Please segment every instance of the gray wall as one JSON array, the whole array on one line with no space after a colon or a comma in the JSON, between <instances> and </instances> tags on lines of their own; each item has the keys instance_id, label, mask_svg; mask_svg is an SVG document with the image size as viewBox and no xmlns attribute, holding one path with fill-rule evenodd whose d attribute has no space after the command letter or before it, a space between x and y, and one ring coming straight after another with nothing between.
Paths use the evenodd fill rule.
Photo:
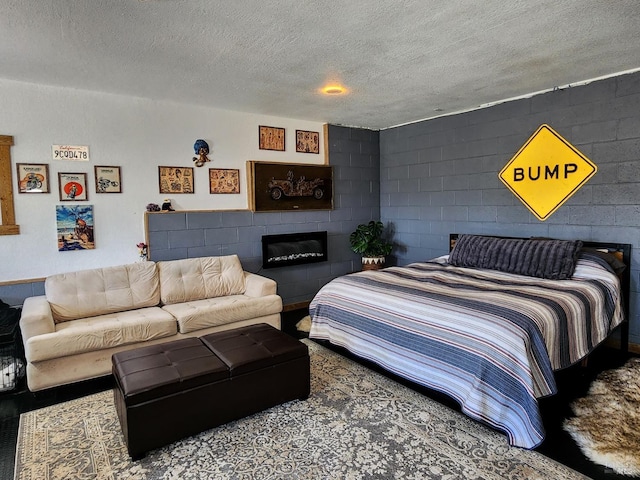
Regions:
<instances>
[{"instance_id":1,"label":"gray wall","mask_svg":"<svg viewBox=\"0 0 640 480\"><path fill-rule=\"evenodd\" d=\"M639 274L640 270L640 74L631 74L545 94L463 114L436 119L382 131L380 135L381 162L381 220L394 226L397 263L404 264L434 257L448 252L448 236L450 232L522 236L548 236L553 238L632 243L631 299L631 343L640 344ZM599 167L597 174L546 221L539 221L498 179L498 173L542 123L548 124Z\"/></svg>"},{"instance_id":2,"label":"gray wall","mask_svg":"<svg viewBox=\"0 0 640 480\"><path fill-rule=\"evenodd\" d=\"M373 131L329 126L329 157L334 177L334 209L329 211L294 211L267 213L245 211L157 213L148 215L149 242L151 259L155 261L215 255L237 254L246 270L272 278L278 282L278 292L283 298L285 305L311 300L320 287L332 279L360 269L360 257L352 253L349 248L348 236L358 224L379 218L379 133ZM328 233L328 261L314 264L262 269L261 236L265 235L326 230Z\"/></svg>"},{"instance_id":3,"label":"gray wall","mask_svg":"<svg viewBox=\"0 0 640 480\"><path fill-rule=\"evenodd\" d=\"M32 296L44 295L44 282L38 281L33 282L27 281L22 283L0 286L0 299L11 306L21 306L25 298Z\"/></svg>"}]
</instances>

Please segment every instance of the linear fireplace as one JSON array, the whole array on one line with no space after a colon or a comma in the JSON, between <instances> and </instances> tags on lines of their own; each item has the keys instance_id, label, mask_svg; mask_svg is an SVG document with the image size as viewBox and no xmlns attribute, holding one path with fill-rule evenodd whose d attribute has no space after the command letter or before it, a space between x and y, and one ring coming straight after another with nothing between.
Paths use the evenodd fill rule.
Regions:
<instances>
[{"instance_id":1,"label":"linear fireplace","mask_svg":"<svg viewBox=\"0 0 640 480\"><path fill-rule=\"evenodd\" d=\"M263 269L270 268L327 261L327 231L311 232L262 236Z\"/></svg>"}]
</instances>

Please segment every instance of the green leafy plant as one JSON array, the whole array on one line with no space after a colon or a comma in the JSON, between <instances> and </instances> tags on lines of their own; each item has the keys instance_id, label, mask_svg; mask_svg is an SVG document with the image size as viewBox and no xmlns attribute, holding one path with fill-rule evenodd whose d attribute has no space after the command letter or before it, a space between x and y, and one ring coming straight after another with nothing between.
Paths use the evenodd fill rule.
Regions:
<instances>
[{"instance_id":1,"label":"green leafy plant","mask_svg":"<svg viewBox=\"0 0 640 480\"><path fill-rule=\"evenodd\" d=\"M385 256L391 253L393 246L391 243L382 238L382 233L385 225L380 221L371 221L367 224L359 224L355 231L351 233L349 239L353 252L360 254L364 257L374 257Z\"/></svg>"}]
</instances>

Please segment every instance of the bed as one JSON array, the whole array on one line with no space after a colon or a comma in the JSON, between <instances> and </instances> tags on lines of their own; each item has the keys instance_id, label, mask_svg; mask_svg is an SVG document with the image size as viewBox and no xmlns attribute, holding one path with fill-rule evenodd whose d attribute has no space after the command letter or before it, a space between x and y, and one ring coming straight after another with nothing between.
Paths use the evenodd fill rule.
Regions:
<instances>
[{"instance_id":1,"label":"bed","mask_svg":"<svg viewBox=\"0 0 640 480\"><path fill-rule=\"evenodd\" d=\"M509 444L524 448L534 448L544 440L544 429L537 399L557 393L554 371L566 368L584 359L618 327L622 327L621 348L626 348L628 328L624 290L628 289L630 245L544 239L523 239L469 235L451 235L455 245L449 254L428 261L374 271L363 271L337 278L322 287L310 304L311 327L310 338L326 340L413 382L444 393L457 401L465 414L507 434Z\"/></svg>"}]
</instances>

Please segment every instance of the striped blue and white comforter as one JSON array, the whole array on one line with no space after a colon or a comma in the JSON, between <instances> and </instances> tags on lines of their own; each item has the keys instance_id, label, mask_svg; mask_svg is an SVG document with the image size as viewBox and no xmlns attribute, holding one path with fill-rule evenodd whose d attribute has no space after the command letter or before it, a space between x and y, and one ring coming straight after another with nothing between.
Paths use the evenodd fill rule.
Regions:
<instances>
[{"instance_id":1,"label":"striped blue and white comforter","mask_svg":"<svg viewBox=\"0 0 640 480\"><path fill-rule=\"evenodd\" d=\"M583 358L609 334L623 319L619 279L594 258L580 258L571 280L548 280L493 271L454 267L448 264L446 256L427 262L375 271L364 271L335 279L321 289L310 304L312 322L310 337L328 340L378 364L390 371L424 386L446 393L459 403L464 413L507 433L510 444L533 449L544 439L544 431L537 399L556 393L553 371L567 367Z\"/></svg>"}]
</instances>

